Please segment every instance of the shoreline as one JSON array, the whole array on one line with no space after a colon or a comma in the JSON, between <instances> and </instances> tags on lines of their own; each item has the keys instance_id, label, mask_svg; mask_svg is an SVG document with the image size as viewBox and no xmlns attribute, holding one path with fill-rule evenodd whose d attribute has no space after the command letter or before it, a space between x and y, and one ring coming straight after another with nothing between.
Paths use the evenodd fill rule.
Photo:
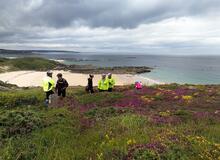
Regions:
<instances>
[{"instance_id":1,"label":"shoreline","mask_svg":"<svg viewBox=\"0 0 220 160\"><path fill-rule=\"evenodd\" d=\"M40 71L30 71L26 70L28 71L14 71L10 72L0 73L0 80L7 83L14 84L20 87L37 87L42 85L42 79L46 76L46 72ZM146 85L165 84L164 83L156 81L155 80L137 75L127 74L113 74L113 79L114 77L116 81L116 85L120 86L134 84L137 80L142 82L145 86ZM53 78L56 82L57 78L56 77L57 73L62 73L64 78L68 81L70 86L86 86L87 84L88 74L78 73L74 73L70 71L57 70L53 70ZM93 83L95 87L96 85L97 87L98 81L101 77L101 74L94 74L94 78Z\"/></svg>"}]
</instances>

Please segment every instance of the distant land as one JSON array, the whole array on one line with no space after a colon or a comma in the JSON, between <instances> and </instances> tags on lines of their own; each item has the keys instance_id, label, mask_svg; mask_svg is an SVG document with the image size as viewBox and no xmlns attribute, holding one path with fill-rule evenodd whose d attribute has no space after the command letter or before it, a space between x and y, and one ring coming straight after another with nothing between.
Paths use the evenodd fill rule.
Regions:
<instances>
[{"instance_id":1,"label":"distant land","mask_svg":"<svg viewBox=\"0 0 220 160\"><path fill-rule=\"evenodd\" d=\"M47 71L48 69L55 70L61 70L70 71L74 73L95 74L109 73L110 72L116 74L139 74L144 73L151 72L152 68L144 66L140 66L134 67L135 66L113 67L98 67L90 65L67 65L60 63L56 61L46 59L37 57L24 57L22 58L11 59L5 58L0 58L0 73L5 72L15 71L28 70L43 71Z\"/></svg>"},{"instance_id":2,"label":"distant land","mask_svg":"<svg viewBox=\"0 0 220 160\"><path fill-rule=\"evenodd\" d=\"M37 52L42 52L40 53L47 52L64 52L69 53L67 52L72 53L79 53L81 52L72 51L58 50L14 50L4 49L0 49L0 55L1 53L6 54L31 54Z\"/></svg>"}]
</instances>

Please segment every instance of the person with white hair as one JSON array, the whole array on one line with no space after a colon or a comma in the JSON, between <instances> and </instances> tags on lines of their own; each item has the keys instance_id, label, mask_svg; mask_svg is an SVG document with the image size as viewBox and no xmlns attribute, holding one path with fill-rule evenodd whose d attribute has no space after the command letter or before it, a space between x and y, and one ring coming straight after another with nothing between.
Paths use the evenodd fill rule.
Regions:
<instances>
[{"instance_id":1,"label":"person with white hair","mask_svg":"<svg viewBox=\"0 0 220 160\"><path fill-rule=\"evenodd\" d=\"M102 77L100 81L99 79L98 86L99 92L101 92L108 91L109 85L108 79L106 78L106 74L102 74Z\"/></svg>"},{"instance_id":2,"label":"person with white hair","mask_svg":"<svg viewBox=\"0 0 220 160\"><path fill-rule=\"evenodd\" d=\"M112 92L115 84L115 81L112 77L112 73L109 73L108 76L109 87L108 90L110 92Z\"/></svg>"}]
</instances>

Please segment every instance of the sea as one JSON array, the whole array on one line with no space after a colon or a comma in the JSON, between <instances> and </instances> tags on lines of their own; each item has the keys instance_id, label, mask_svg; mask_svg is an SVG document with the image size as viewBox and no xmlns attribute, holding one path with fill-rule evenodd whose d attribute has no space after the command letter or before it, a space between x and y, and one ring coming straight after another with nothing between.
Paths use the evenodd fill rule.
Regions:
<instances>
[{"instance_id":1,"label":"sea","mask_svg":"<svg viewBox=\"0 0 220 160\"><path fill-rule=\"evenodd\" d=\"M21 54L17 55L12 54L8 55L0 54L1 57L15 58L20 57L31 57L29 56L37 57L41 57L56 60L62 63L66 64L70 64L91 65L103 67L124 66L144 66L153 67L152 72L148 73L140 74L139 76L153 79L157 81L166 83L195 84L220 84L220 56L191 56L155 55L148 55L122 54L98 53L100 54L94 53L56 52L35 52L30 55Z\"/></svg>"}]
</instances>

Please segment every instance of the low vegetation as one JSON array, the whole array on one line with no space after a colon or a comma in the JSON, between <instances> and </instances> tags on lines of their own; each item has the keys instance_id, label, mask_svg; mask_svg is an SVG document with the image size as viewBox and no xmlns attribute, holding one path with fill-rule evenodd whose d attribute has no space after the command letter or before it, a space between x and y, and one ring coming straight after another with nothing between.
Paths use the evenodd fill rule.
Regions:
<instances>
[{"instance_id":1,"label":"low vegetation","mask_svg":"<svg viewBox=\"0 0 220 160\"><path fill-rule=\"evenodd\" d=\"M59 63L54 61L41 58L33 57L25 57L23 58L10 59L4 58L0 58L0 72L12 71L25 70L30 70L45 71L49 69L54 69Z\"/></svg>"},{"instance_id":2,"label":"low vegetation","mask_svg":"<svg viewBox=\"0 0 220 160\"><path fill-rule=\"evenodd\" d=\"M0 92L0 159L5 160L12 160L16 159L25 160L43 159L48 160L67 160L71 159L106 160L140 160L146 159L153 160L172 160L176 159L189 160L218 160L220 156L220 86L179 85L175 84L165 85L146 87L138 91L129 86L119 87L112 93L96 93L92 95L85 93L82 87L68 88L68 97L64 100L54 100L49 108L44 108L43 103L44 95L39 88L14 89L13 92L9 90Z\"/></svg>"}]
</instances>

